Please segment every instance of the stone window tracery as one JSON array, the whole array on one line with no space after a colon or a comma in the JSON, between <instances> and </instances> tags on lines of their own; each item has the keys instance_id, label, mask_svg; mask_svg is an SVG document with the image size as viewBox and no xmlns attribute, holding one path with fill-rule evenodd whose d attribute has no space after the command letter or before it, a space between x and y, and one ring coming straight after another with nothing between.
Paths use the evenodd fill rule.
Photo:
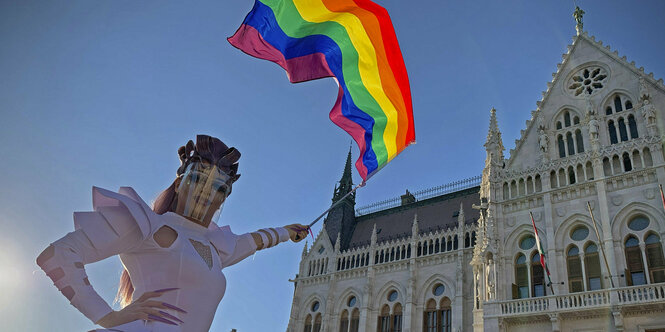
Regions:
<instances>
[{"instance_id":1,"label":"stone window tracery","mask_svg":"<svg viewBox=\"0 0 665 332\"><path fill-rule=\"evenodd\" d=\"M567 86L568 92L575 96L591 95L603 88L607 81L608 75L604 68L592 65L581 69L570 77Z\"/></svg>"},{"instance_id":2,"label":"stone window tracery","mask_svg":"<svg viewBox=\"0 0 665 332\"><path fill-rule=\"evenodd\" d=\"M581 130L579 116L575 115L574 110L566 109L557 117L556 126L556 138L559 158L561 158L584 152L584 142Z\"/></svg>"},{"instance_id":3,"label":"stone window tracery","mask_svg":"<svg viewBox=\"0 0 665 332\"><path fill-rule=\"evenodd\" d=\"M402 307L401 303L397 302L392 306L392 312L389 304L383 304L378 321L377 332L402 332Z\"/></svg>"},{"instance_id":4,"label":"stone window tracery","mask_svg":"<svg viewBox=\"0 0 665 332\"><path fill-rule=\"evenodd\" d=\"M423 325L425 332L451 332L451 302L448 297L444 297L439 302L438 309L437 306L437 301L434 299L428 299L423 317L424 320Z\"/></svg>"},{"instance_id":5,"label":"stone window tracery","mask_svg":"<svg viewBox=\"0 0 665 332\"><path fill-rule=\"evenodd\" d=\"M607 128L610 140L610 144L615 144L637 138L639 137L637 125L634 115L630 113L633 109L632 101L625 95L617 93L610 100L605 108Z\"/></svg>"}]
</instances>

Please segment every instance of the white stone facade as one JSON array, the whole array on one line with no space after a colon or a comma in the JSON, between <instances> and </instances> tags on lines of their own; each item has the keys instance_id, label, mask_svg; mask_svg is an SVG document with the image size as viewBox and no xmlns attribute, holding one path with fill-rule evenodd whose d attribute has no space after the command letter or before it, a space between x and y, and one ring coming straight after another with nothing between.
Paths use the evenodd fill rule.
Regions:
<instances>
[{"instance_id":1,"label":"white stone facade","mask_svg":"<svg viewBox=\"0 0 665 332\"><path fill-rule=\"evenodd\" d=\"M451 318L449 331L665 331L665 283L658 283L660 270L657 248L662 261L665 232L665 213L658 186L665 181L665 161L663 151L665 127L665 86L658 80L584 32L574 38L546 91L508 158L504 158L502 141L493 109L486 145L487 157L479 192L480 218L474 224L465 224L462 209L457 227L426 234L418 233L418 220L403 220L413 225L411 235L377 244L375 230L369 245L341 252L323 230L303 254L297 279L288 331L303 332L308 315L315 332L316 318L320 313L320 331L339 332L342 321L358 331L377 331L382 308L387 305L391 312L401 307L401 331L425 331L425 311L428 301L433 299L438 307L449 299ZM529 212L533 214L551 275L552 287L540 286L533 279L539 264L531 265L536 246L520 248L520 243L534 234ZM429 251L428 243L443 243L456 235L459 240L458 249ZM636 218L649 220L645 229L627 227ZM473 232L478 237L475 246L466 246L463 239ZM597 241L587 202L593 211L601 241ZM443 294L434 295L433 288L440 284L444 286ZM577 261L581 267L581 276L572 271ZM646 240L650 235L658 236L657 244ZM376 259L381 252L390 254L388 259ZM526 258L525 268L519 263L520 253ZM389 300L391 291L397 291L397 298ZM634 248L627 244L632 238L637 241ZM349 299L356 297L356 303L349 308ZM579 256L572 255L571 248L578 248ZM581 228L576 241L570 236ZM641 264L633 262L635 257L641 257ZM521 291L524 298L514 299Z\"/></svg>"}]
</instances>

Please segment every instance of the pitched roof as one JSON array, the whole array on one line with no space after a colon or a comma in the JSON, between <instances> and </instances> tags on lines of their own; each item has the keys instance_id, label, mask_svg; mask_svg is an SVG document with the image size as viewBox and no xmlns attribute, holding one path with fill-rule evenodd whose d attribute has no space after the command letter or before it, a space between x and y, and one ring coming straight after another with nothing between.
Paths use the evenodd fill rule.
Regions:
<instances>
[{"instance_id":1,"label":"pitched roof","mask_svg":"<svg viewBox=\"0 0 665 332\"><path fill-rule=\"evenodd\" d=\"M509 151L509 157L506 162L507 166L510 166L521 147L525 139L526 135L536 123L536 120L541 111L541 107L546 103L551 93L552 89L558 80L563 79L564 69L574 51L581 41L586 41L600 52L605 54L647 81L649 83L665 92L665 85L662 78L655 79L653 73L646 74L643 67L637 68L634 61L628 62L626 56L620 57L617 50L612 51L610 45L604 45L599 39L597 42L595 36L591 36L585 31L581 34L573 36L573 43L567 46L567 52L562 55L562 62L557 64L557 71L552 74L552 80L547 83L547 89L541 93L543 98L535 103L538 109L531 111L531 119L526 121L526 128L520 131L520 138L515 140L515 147Z\"/></svg>"},{"instance_id":2,"label":"pitched roof","mask_svg":"<svg viewBox=\"0 0 665 332\"><path fill-rule=\"evenodd\" d=\"M480 204L479 185L470 188L396 207L356 217L356 222L354 231L350 241L349 248L369 245L374 224L377 228L377 244L392 239L396 239L411 236L411 229L415 214L417 214L420 233L425 233L439 229L447 229L456 227L458 223L457 217L461 203L464 209L465 223L470 224L476 221L479 216L479 211L472 208L472 204Z\"/></svg>"}]
</instances>

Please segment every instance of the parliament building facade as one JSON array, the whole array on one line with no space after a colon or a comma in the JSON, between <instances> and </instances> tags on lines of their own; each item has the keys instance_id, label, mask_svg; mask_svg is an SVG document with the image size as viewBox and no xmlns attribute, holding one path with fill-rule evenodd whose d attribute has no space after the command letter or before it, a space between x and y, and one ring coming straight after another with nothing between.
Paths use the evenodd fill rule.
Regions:
<instances>
[{"instance_id":1,"label":"parliament building facade","mask_svg":"<svg viewBox=\"0 0 665 332\"><path fill-rule=\"evenodd\" d=\"M665 263L663 245L665 234L665 214L658 183L665 183L664 135L665 131L665 84L586 33L578 22L578 32L563 59L516 144L506 159L495 110L491 110L486 144L486 162L481 176L427 190L423 190L356 210L354 193L326 216L323 229L309 248L305 246L297 275L288 332L324 332L575 331L665 331ZM342 177L332 200L338 200L352 189L350 153ZM530 212L540 237L550 277L541 265Z\"/></svg>"}]
</instances>

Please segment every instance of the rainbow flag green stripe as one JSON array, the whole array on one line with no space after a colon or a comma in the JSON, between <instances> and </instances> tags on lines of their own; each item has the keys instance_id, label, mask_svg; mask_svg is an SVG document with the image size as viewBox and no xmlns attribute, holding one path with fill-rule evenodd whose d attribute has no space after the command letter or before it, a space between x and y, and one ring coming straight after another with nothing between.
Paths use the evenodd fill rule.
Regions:
<instances>
[{"instance_id":1,"label":"rainbow flag green stripe","mask_svg":"<svg viewBox=\"0 0 665 332\"><path fill-rule=\"evenodd\" d=\"M360 154L356 167L364 181L371 176L415 140L410 90L407 74L391 21L385 9L368 0L257 0L237 32L228 40L231 44L250 55L275 62L285 69L292 83L327 77L335 77L340 86L337 100L330 113L331 120L351 135L359 146Z\"/></svg>"}]
</instances>

